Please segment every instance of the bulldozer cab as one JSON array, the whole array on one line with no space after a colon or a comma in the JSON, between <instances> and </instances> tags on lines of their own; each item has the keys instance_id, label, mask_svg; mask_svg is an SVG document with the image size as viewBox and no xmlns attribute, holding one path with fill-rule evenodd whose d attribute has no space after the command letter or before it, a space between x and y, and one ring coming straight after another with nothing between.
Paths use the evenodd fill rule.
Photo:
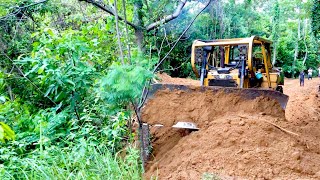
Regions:
<instances>
[{"instance_id":1,"label":"bulldozer cab","mask_svg":"<svg viewBox=\"0 0 320 180\"><path fill-rule=\"evenodd\" d=\"M271 41L255 36L248 38L225 39L209 41L205 41L197 40L193 42L192 49L191 62L193 70L196 76L200 78L200 82L202 86L220 86L227 87L250 88L278 89L281 81L280 71L272 67L271 60Z\"/></svg>"}]
</instances>

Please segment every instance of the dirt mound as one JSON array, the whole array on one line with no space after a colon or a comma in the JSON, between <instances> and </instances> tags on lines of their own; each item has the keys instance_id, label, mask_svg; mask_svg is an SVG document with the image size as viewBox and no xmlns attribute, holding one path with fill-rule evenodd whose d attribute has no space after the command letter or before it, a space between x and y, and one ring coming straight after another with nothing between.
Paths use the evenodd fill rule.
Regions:
<instances>
[{"instance_id":1,"label":"dirt mound","mask_svg":"<svg viewBox=\"0 0 320 180\"><path fill-rule=\"evenodd\" d=\"M277 178L286 179L309 178L313 177L317 179L316 175L319 171L320 154L309 152L304 141L290 134L284 132L269 123L270 121L277 122L274 117L261 115L249 116L227 115L216 119L210 122L208 128L202 128L200 131L194 132L188 135L180 130L170 130L173 132L168 133L168 129L160 129L154 130L155 137L163 137L164 131L168 135L166 139L158 139L155 148L161 151L155 151L155 159L150 164L146 177L150 177L156 175L163 179L199 179L207 174L208 175L217 176L226 179L229 177L237 177L243 179L255 179L259 178L266 179L272 179ZM171 141L171 145L166 143Z\"/></svg>"},{"instance_id":2,"label":"dirt mound","mask_svg":"<svg viewBox=\"0 0 320 180\"><path fill-rule=\"evenodd\" d=\"M226 94L220 92L213 95L207 92L196 92L186 93L182 91L169 92L165 90L156 93L154 99L148 101L142 113L142 119L151 124L159 123L170 126L179 121L187 121L194 122L200 127L199 131L191 132L187 130L175 129L168 127L151 127L153 151L153 157L148 163L144 177L148 179L154 175L162 179L199 179L203 178L238 179L320 179L320 130L320 101L317 91L300 89L294 85L299 83L294 81L293 85L287 84L291 90L284 90L290 97L285 120L284 113L276 102L267 98L257 98L253 101L244 100L236 94Z\"/></svg>"},{"instance_id":3,"label":"dirt mound","mask_svg":"<svg viewBox=\"0 0 320 180\"><path fill-rule=\"evenodd\" d=\"M169 90L159 90L154 96L154 98L149 100L146 104L142 112L142 119L150 124L161 124L170 127L180 121L185 122L193 122L197 124L197 126L202 127L207 126L209 122L214 121L216 117L224 115L227 113L234 112L245 114L247 113L262 114L270 115L284 119L284 112L277 101L271 99L266 97L259 97L253 100L244 99L239 93L231 93L225 94L222 90L215 93L209 90L205 91L200 91L196 88L189 92L178 90L171 91Z\"/></svg>"}]
</instances>

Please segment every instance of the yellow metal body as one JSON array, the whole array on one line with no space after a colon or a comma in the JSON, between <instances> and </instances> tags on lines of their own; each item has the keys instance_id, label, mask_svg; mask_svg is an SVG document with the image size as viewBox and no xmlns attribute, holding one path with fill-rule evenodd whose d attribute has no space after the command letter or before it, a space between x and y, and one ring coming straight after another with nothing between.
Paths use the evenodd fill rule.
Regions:
<instances>
[{"instance_id":1,"label":"yellow metal body","mask_svg":"<svg viewBox=\"0 0 320 180\"><path fill-rule=\"evenodd\" d=\"M240 87L239 69L233 69L228 73L218 73L217 68L221 68L217 61L219 55L220 57L220 61L223 56L224 58L224 64L229 64L232 59L230 58L231 47L235 47L242 46L246 47L246 71L248 72L247 76L243 79L243 88L253 88L249 81L250 78L254 78L255 73L258 71L263 75L262 81L259 87L253 86L256 88L272 89L276 89L279 84L280 80L280 72L272 67L271 60L271 46L272 42L266 39L255 36L247 38L222 39L211 41L204 41L196 40L193 42L191 60L192 68L196 76L199 77L200 75L199 71L199 67L197 67L196 50L206 47L211 47L213 50L209 53L207 61L209 65L206 66L207 74L204 80L204 86L209 86L211 80L218 79L225 79L232 80L236 83L236 87ZM217 56L217 48L223 49L225 55L218 54ZM215 67L214 70L208 66ZM258 68L257 64L261 65ZM260 55L261 57L257 56Z\"/></svg>"}]
</instances>

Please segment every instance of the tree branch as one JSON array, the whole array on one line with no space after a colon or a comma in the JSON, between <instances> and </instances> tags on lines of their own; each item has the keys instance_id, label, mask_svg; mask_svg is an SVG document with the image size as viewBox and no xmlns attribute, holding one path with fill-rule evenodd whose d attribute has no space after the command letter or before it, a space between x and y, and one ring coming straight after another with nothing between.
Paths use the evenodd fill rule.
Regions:
<instances>
[{"instance_id":1,"label":"tree branch","mask_svg":"<svg viewBox=\"0 0 320 180\"><path fill-rule=\"evenodd\" d=\"M43 1L36 2L22 7L19 7L20 9L25 8L27 8L31 6L37 5L43 3L44 3L49 0L41 0Z\"/></svg>"},{"instance_id":2,"label":"tree branch","mask_svg":"<svg viewBox=\"0 0 320 180\"><path fill-rule=\"evenodd\" d=\"M120 52L121 64L124 65L124 58L122 48L120 36L119 25L118 21L119 19L117 8L117 0L115 0L114 3L115 11L116 25L117 37L119 49Z\"/></svg>"},{"instance_id":3,"label":"tree branch","mask_svg":"<svg viewBox=\"0 0 320 180\"><path fill-rule=\"evenodd\" d=\"M197 18L209 5L212 1L215 1L213 0L208 0L208 1L202 10L198 13L197 14L192 20L186 28L178 38L175 42L173 46L171 48L161 60L160 59L158 63L153 70L153 73L155 73L159 67L165 60L169 55L178 43L183 36L189 29L194 22Z\"/></svg>"},{"instance_id":4,"label":"tree branch","mask_svg":"<svg viewBox=\"0 0 320 180\"><path fill-rule=\"evenodd\" d=\"M16 10L6 15L7 16L0 17L0 20L6 20L10 17L15 16L19 13L25 9L30 7L33 6L43 3L47 2L49 0L41 0L43 1L36 2L28 5L22 6L20 6L16 7Z\"/></svg>"},{"instance_id":5,"label":"tree branch","mask_svg":"<svg viewBox=\"0 0 320 180\"><path fill-rule=\"evenodd\" d=\"M128 57L128 63L131 64L131 56L129 38L129 34L127 24L125 24L126 40L127 47ZM123 12L124 16L124 20L127 21L126 15L126 11L125 0L122 0Z\"/></svg>"},{"instance_id":6,"label":"tree branch","mask_svg":"<svg viewBox=\"0 0 320 180\"><path fill-rule=\"evenodd\" d=\"M176 18L181 14L182 10L185 5L187 1L188 0L180 0L180 1L176 9L173 14L167 16L160 20L153 23L152 23L146 27L147 32L148 31L152 30L157 27L161 25L162 24L166 23Z\"/></svg>"},{"instance_id":7,"label":"tree branch","mask_svg":"<svg viewBox=\"0 0 320 180\"><path fill-rule=\"evenodd\" d=\"M110 14L114 16L115 16L115 12L112 7L110 7L100 1L100 2L93 0L79 0L80 2L83 1L89 3L93 5ZM134 24L130 22L129 22L120 16L118 16L118 19L125 22L127 24L131 26L132 28L137 29L138 27Z\"/></svg>"}]
</instances>

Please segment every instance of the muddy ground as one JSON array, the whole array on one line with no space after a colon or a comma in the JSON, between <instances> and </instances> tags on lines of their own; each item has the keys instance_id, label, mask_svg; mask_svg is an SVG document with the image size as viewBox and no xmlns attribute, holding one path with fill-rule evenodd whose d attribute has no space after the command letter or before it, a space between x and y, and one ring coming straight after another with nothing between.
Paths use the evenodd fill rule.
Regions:
<instances>
[{"instance_id":1,"label":"muddy ground","mask_svg":"<svg viewBox=\"0 0 320 180\"><path fill-rule=\"evenodd\" d=\"M147 164L146 171L144 178L157 177L161 179L320 179L320 100L318 92L319 79L305 80L305 86L300 88L298 80L286 79L283 93L289 95L289 101L285 112L281 110L280 106L271 99L260 98L253 101L246 101L235 95L227 95L220 93L214 95L197 92L187 93L179 92L171 93L164 91L158 93L154 99L148 102L143 110L142 118L151 124L162 123L166 127L151 127L153 150L152 157ZM187 130L174 129L169 127L178 121L191 121L196 123L200 130L191 132ZM187 79L171 78L165 74L160 76L164 82L180 84L197 85L198 81Z\"/></svg>"}]
</instances>

